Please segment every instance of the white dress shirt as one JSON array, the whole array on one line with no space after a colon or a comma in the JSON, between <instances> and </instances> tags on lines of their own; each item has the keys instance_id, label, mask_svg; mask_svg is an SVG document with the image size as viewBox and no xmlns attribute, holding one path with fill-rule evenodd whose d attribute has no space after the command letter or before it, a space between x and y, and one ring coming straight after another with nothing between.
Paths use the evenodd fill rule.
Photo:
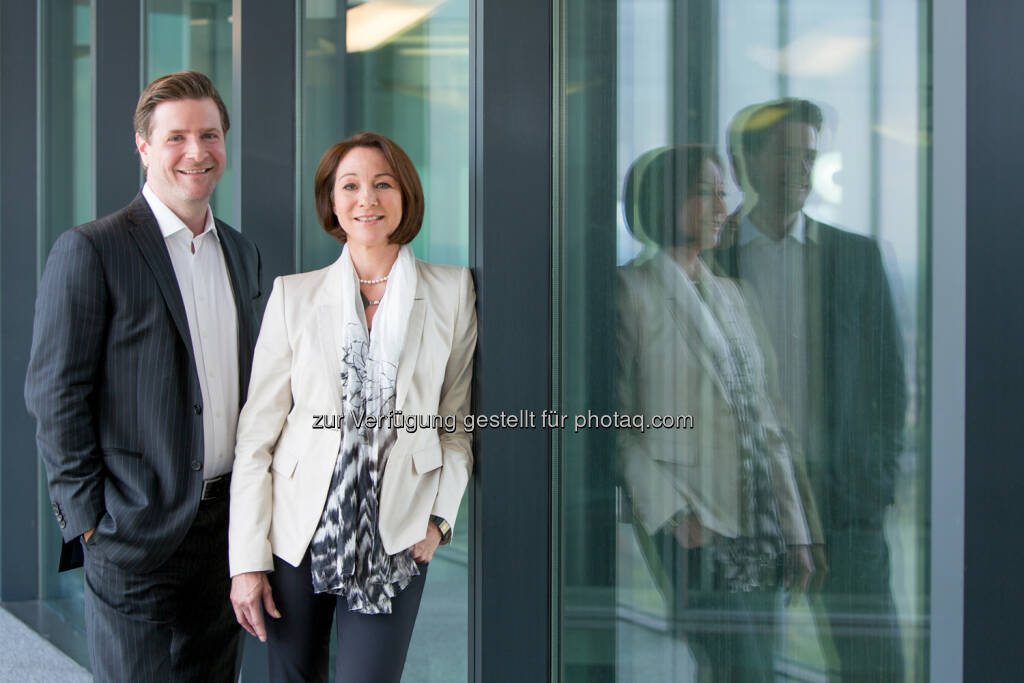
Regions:
<instances>
[{"instance_id":1,"label":"white dress shirt","mask_svg":"<svg viewBox=\"0 0 1024 683\"><path fill-rule=\"evenodd\" d=\"M808 436L810 406L809 367L809 343L807 277L807 241L816 241L817 235L808 235L808 226L804 214L800 212L792 229L783 239L777 240L766 235L746 216L741 218L737 238L740 277L748 283L747 293L752 294L767 330L777 358L780 390L794 428L803 440Z\"/></svg>"},{"instance_id":2,"label":"white dress shirt","mask_svg":"<svg viewBox=\"0 0 1024 683\"><path fill-rule=\"evenodd\" d=\"M204 479L211 479L229 473L232 468L239 404L239 385L237 316L232 288L212 212L207 208L205 230L196 237L146 184L141 191L154 214L165 241L184 305L201 392L204 442Z\"/></svg>"}]
</instances>

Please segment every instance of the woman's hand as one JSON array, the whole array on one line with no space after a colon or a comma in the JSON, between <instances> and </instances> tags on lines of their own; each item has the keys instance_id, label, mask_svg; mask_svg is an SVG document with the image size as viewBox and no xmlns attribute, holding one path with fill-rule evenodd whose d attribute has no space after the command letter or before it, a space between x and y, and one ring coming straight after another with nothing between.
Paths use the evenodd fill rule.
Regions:
<instances>
[{"instance_id":1,"label":"woman's hand","mask_svg":"<svg viewBox=\"0 0 1024 683\"><path fill-rule=\"evenodd\" d=\"M696 515L690 513L685 515L683 522L673 529L673 534L680 545L687 549L691 549L703 546L709 543L713 537L713 532L705 527L701 525Z\"/></svg>"},{"instance_id":2,"label":"woman's hand","mask_svg":"<svg viewBox=\"0 0 1024 683\"><path fill-rule=\"evenodd\" d=\"M810 545L790 545L786 555L784 585L789 592L787 604L791 604L801 595L807 591L812 576L815 572L815 566Z\"/></svg>"},{"instance_id":3,"label":"woman's hand","mask_svg":"<svg viewBox=\"0 0 1024 683\"><path fill-rule=\"evenodd\" d=\"M810 546L811 555L814 567L814 575L812 580L811 589L815 591L819 591L823 588L824 581L829 571L824 543L817 543Z\"/></svg>"},{"instance_id":4,"label":"woman's hand","mask_svg":"<svg viewBox=\"0 0 1024 683\"><path fill-rule=\"evenodd\" d=\"M266 634L262 614L264 610L272 617L277 618L281 616L272 598L272 591L265 572L248 572L233 576L231 584L230 599L238 622L246 631L255 636L262 642L266 642Z\"/></svg>"},{"instance_id":5,"label":"woman's hand","mask_svg":"<svg viewBox=\"0 0 1024 683\"><path fill-rule=\"evenodd\" d=\"M431 521L428 525L426 536L423 540L411 546L410 551L412 557L416 562L423 563L429 563L442 538L442 534L436 524Z\"/></svg>"}]
</instances>

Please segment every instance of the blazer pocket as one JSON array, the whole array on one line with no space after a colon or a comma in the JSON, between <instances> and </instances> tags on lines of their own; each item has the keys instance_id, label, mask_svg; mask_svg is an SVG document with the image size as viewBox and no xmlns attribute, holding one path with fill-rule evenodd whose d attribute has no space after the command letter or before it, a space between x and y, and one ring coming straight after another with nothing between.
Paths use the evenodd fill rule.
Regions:
<instances>
[{"instance_id":1,"label":"blazer pocket","mask_svg":"<svg viewBox=\"0 0 1024 683\"><path fill-rule=\"evenodd\" d=\"M287 451L278 451L274 453L271 464L271 469L275 472L286 478L291 478L295 470L297 464L298 458Z\"/></svg>"},{"instance_id":2,"label":"blazer pocket","mask_svg":"<svg viewBox=\"0 0 1024 683\"><path fill-rule=\"evenodd\" d=\"M415 470L418 475L422 475L441 467L443 463L441 448L439 444L434 444L428 447L418 450L412 453L412 458Z\"/></svg>"}]
</instances>

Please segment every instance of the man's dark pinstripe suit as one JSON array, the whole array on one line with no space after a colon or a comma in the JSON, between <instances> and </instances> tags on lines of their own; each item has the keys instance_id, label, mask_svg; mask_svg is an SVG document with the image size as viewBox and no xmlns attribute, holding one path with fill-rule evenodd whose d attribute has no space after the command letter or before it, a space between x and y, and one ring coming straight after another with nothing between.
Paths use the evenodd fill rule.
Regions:
<instances>
[{"instance_id":1,"label":"man's dark pinstripe suit","mask_svg":"<svg viewBox=\"0 0 1024 683\"><path fill-rule=\"evenodd\" d=\"M174 563L206 561L183 545L189 530L202 519L208 503L200 510L204 458L203 405L186 313L164 238L149 206L141 194L123 210L63 233L52 249L39 287L30 361L25 388L28 409L37 421L37 444L47 472L53 509L64 538L60 569L81 565L80 535L92 528L97 529L87 544L87 592L103 593L94 583L113 573L145 578L169 571L189 573ZM239 397L246 396L261 304L259 254L253 243L219 220L217 230L235 300L237 314ZM159 611L175 605L159 604L160 591L138 584L133 587L152 604L113 606L120 612L135 612L126 623L161 621ZM223 578L218 567L210 567L209 584L224 587L223 602L229 616L225 555ZM114 659L136 655L112 646L105 654ZM166 663L168 652L146 654ZM130 590L117 582L117 591Z\"/></svg>"}]
</instances>

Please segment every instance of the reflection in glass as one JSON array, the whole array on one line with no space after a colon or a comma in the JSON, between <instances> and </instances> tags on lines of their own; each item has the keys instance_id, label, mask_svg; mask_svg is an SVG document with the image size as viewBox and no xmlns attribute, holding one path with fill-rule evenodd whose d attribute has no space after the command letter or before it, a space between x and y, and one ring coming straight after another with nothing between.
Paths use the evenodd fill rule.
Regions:
<instances>
[{"instance_id":1,"label":"reflection in glass","mask_svg":"<svg viewBox=\"0 0 1024 683\"><path fill-rule=\"evenodd\" d=\"M203 72L211 79L224 100L230 105L233 81L232 72L232 0L148 0L144 5L146 33L146 71L144 79L147 83L160 76L182 70L193 69ZM234 227L245 228L238 225L239 207L234 206L233 187L233 155L229 149L225 171L211 198L211 206L216 216Z\"/></svg>"},{"instance_id":2,"label":"reflection in glass","mask_svg":"<svg viewBox=\"0 0 1024 683\"><path fill-rule=\"evenodd\" d=\"M928 2L921 0L822 2L625 0L606 4L561 0L558 23L556 156L556 403L567 414L626 412L644 416L692 415L692 430L563 430L553 433L558 460L558 668L563 680L750 680L921 681L929 678L930 445L929 440L929 215L925 204L930 191ZM729 579L719 548L749 533L749 516L758 506L749 479L729 474L732 460L747 477L756 468L758 439L775 455L770 490L785 548L775 547L775 584L764 572L747 588ZM697 214L725 217L716 247L700 242L700 261L665 243L703 236L683 230ZM722 207L714 185L694 181L718 171L729 203ZM642 190L636 179L654 173L656 191ZM713 145L724 153L716 163L702 155ZM811 547L799 549L798 517ZM801 593L801 566L815 569ZM748 377L741 392L729 391L737 376Z\"/></svg>"},{"instance_id":3,"label":"reflection in glass","mask_svg":"<svg viewBox=\"0 0 1024 683\"><path fill-rule=\"evenodd\" d=\"M627 175L624 205L632 235L652 244L655 252L620 269L617 378L620 412L627 415L692 417L692 424L620 430L618 448L625 488L643 553L668 602L674 632L693 648L701 681L772 680L777 594L785 585L802 592L811 572L810 539L788 444L768 393L768 375L760 340L737 285L713 274L699 259L700 252L715 246L726 217L721 161L708 147L684 146L661 149L640 158ZM704 611L729 614L727 627L694 617Z\"/></svg>"},{"instance_id":4,"label":"reflection in glass","mask_svg":"<svg viewBox=\"0 0 1024 683\"><path fill-rule=\"evenodd\" d=\"M890 551L884 528L885 512L895 501L898 458L902 448L906 398L902 342L879 249L874 240L847 232L803 214L824 119L821 108L808 100L784 99L749 106L737 114L729 128L734 174L746 192L743 208L735 213L725 241L713 258L722 271L742 281L765 321L769 338L778 356L783 397L794 427L794 436L808 455L808 470L816 506L821 512L820 557L823 605L843 680L877 680L879 670L890 680L903 680L903 653L891 588ZM867 633L848 634L852 617L875 627Z\"/></svg>"},{"instance_id":5,"label":"reflection in glass","mask_svg":"<svg viewBox=\"0 0 1024 683\"><path fill-rule=\"evenodd\" d=\"M468 264L469 214L469 0L372 0L363 3L340 0L306 0L300 4L299 123L299 270L308 270L325 266L336 260L341 248L318 224L313 203L313 178L321 154L332 144L359 131L374 131L393 139L409 154L421 177L426 203L423 227L412 244L417 256L435 263ZM404 678L411 681L466 681L468 654L468 512L464 498L453 543L439 550L433 559L407 660Z\"/></svg>"},{"instance_id":6,"label":"reflection in glass","mask_svg":"<svg viewBox=\"0 0 1024 683\"><path fill-rule=\"evenodd\" d=\"M40 214L41 237L39 241L40 269L55 240L67 229L93 219L92 142L90 4L88 0L62 0L41 4L40 58L41 126L39 139L41 143L40 186L57 190L41 193ZM41 598L73 624L84 628L81 571L56 573L62 540L60 530L54 523L46 481L40 461L40 493L39 497Z\"/></svg>"},{"instance_id":7,"label":"reflection in glass","mask_svg":"<svg viewBox=\"0 0 1024 683\"><path fill-rule=\"evenodd\" d=\"M340 16L337 9L346 3L306 0L302 24L300 161L299 174L301 265L303 270L327 265L335 259L340 247L319 228L313 207L312 179L321 153L334 142L360 131L371 130L395 140L408 152L421 176L427 202L423 228L412 245L418 256L433 262L464 265L468 262L469 56L469 4L467 0L376 0L351 4Z\"/></svg>"}]
</instances>

